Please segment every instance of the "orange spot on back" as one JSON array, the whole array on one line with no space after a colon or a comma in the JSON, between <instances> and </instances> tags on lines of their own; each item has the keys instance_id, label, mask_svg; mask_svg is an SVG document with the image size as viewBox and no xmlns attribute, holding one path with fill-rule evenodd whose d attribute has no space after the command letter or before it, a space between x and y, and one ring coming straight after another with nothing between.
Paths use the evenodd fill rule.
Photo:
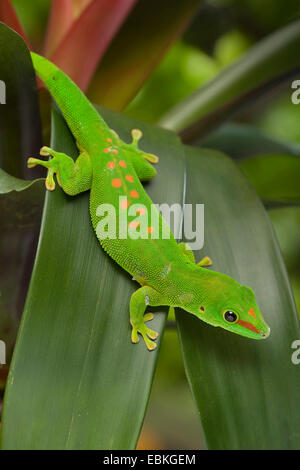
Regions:
<instances>
[{"instance_id":1,"label":"orange spot on back","mask_svg":"<svg viewBox=\"0 0 300 470\"><path fill-rule=\"evenodd\" d=\"M113 161L111 161L107 163L107 167L110 169L114 169L115 167L115 165Z\"/></svg>"},{"instance_id":2,"label":"orange spot on back","mask_svg":"<svg viewBox=\"0 0 300 470\"><path fill-rule=\"evenodd\" d=\"M254 309L251 307L248 312L248 315L250 315L254 318L256 318L256 315Z\"/></svg>"},{"instance_id":3,"label":"orange spot on back","mask_svg":"<svg viewBox=\"0 0 300 470\"><path fill-rule=\"evenodd\" d=\"M129 201L124 199L124 200L121 201L120 204L121 209L127 209L129 206Z\"/></svg>"},{"instance_id":4,"label":"orange spot on back","mask_svg":"<svg viewBox=\"0 0 300 470\"><path fill-rule=\"evenodd\" d=\"M130 192L130 196L133 198L137 198L139 197L139 193L135 190L131 190Z\"/></svg>"},{"instance_id":5,"label":"orange spot on back","mask_svg":"<svg viewBox=\"0 0 300 470\"><path fill-rule=\"evenodd\" d=\"M108 148L106 148L102 151L105 153L109 153L110 151L110 149Z\"/></svg>"},{"instance_id":6,"label":"orange spot on back","mask_svg":"<svg viewBox=\"0 0 300 470\"><path fill-rule=\"evenodd\" d=\"M238 320L237 323L238 324L239 324L244 327L256 333L260 333L260 331L250 323L246 322L242 320Z\"/></svg>"},{"instance_id":7,"label":"orange spot on back","mask_svg":"<svg viewBox=\"0 0 300 470\"><path fill-rule=\"evenodd\" d=\"M125 177L127 181L132 183L133 181L133 177L132 176L128 174L128 175L125 176Z\"/></svg>"},{"instance_id":8,"label":"orange spot on back","mask_svg":"<svg viewBox=\"0 0 300 470\"><path fill-rule=\"evenodd\" d=\"M150 226L150 228L149 226L147 230L148 234L149 234L153 233L154 229L154 228Z\"/></svg>"},{"instance_id":9,"label":"orange spot on back","mask_svg":"<svg viewBox=\"0 0 300 470\"><path fill-rule=\"evenodd\" d=\"M117 178L116 178L112 180L112 186L115 188L119 188L122 184L121 179Z\"/></svg>"},{"instance_id":10,"label":"orange spot on back","mask_svg":"<svg viewBox=\"0 0 300 470\"><path fill-rule=\"evenodd\" d=\"M127 166L126 162L124 160L120 160L119 163L120 166L124 168Z\"/></svg>"},{"instance_id":11,"label":"orange spot on back","mask_svg":"<svg viewBox=\"0 0 300 470\"><path fill-rule=\"evenodd\" d=\"M146 209L144 208L139 208L137 211L138 214L140 215L144 215L146 213Z\"/></svg>"},{"instance_id":12,"label":"orange spot on back","mask_svg":"<svg viewBox=\"0 0 300 470\"><path fill-rule=\"evenodd\" d=\"M120 153L117 151L119 150L114 149L111 150L111 151L116 154Z\"/></svg>"},{"instance_id":13,"label":"orange spot on back","mask_svg":"<svg viewBox=\"0 0 300 470\"><path fill-rule=\"evenodd\" d=\"M139 227L140 223L136 221L129 222L129 227L134 228L135 228Z\"/></svg>"},{"instance_id":14,"label":"orange spot on back","mask_svg":"<svg viewBox=\"0 0 300 470\"><path fill-rule=\"evenodd\" d=\"M111 138L107 138L107 141L108 143L112 143L112 139Z\"/></svg>"}]
</instances>

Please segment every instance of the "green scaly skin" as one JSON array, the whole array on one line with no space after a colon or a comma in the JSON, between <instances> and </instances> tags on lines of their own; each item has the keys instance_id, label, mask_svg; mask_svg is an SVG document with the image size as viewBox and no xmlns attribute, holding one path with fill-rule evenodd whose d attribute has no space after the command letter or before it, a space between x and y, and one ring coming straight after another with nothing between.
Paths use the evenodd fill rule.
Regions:
<instances>
[{"instance_id":1,"label":"green scaly skin","mask_svg":"<svg viewBox=\"0 0 300 470\"><path fill-rule=\"evenodd\" d=\"M121 267L130 273L141 286L131 297L130 306L130 322L132 326L132 342L137 343L141 334L149 350L155 349L158 334L144 324L153 318L153 314L144 312L148 306L162 306L179 307L208 323L249 338L258 339L266 338L270 331L258 308L253 291L248 287L242 286L229 276L202 268L212 263L208 257L196 264L192 251L183 243L178 245L166 223L157 212L159 227L149 227L143 211L147 210L151 215L152 202L144 190L140 181L152 179L157 172L149 162L156 163L158 158L139 149L137 144L142 135L139 130L132 130L133 140L131 144L124 143L114 131L110 129L76 85L60 70L50 62L32 52L33 65L38 75L45 84L61 110L68 125L76 140L79 151L79 155L76 161L63 153L59 153L47 147L41 148L41 155L53 157L48 161L29 157L28 166L42 165L48 169L46 184L47 190L53 190L55 186L54 175L62 188L68 195L76 195L90 189L90 212L92 224L102 247ZM98 207L103 204L112 204L117 210L117 237L113 239L99 237L99 223L103 222L104 214L100 214ZM145 238L122 238L119 232L119 217L123 217L127 213L128 217L126 226L121 224L121 228L128 228L129 235L141 231ZM170 238L155 238L155 229L160 233L163 228ZM136 203L141 210L137 217L136 211L130 216L128 211L133 209ZM120 197L126 198L119 209ZM131 223L139 224L138 229ZM229 315L228 311L235 313Z\"/></svg>"}]
</instances>

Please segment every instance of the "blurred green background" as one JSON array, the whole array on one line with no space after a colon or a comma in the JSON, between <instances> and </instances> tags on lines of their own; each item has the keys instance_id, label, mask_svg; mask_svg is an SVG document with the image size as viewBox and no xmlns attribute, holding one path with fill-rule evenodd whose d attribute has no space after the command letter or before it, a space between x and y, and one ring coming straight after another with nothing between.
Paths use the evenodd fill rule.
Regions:
<instances>
[{"instance_id":1,"label":"blurred green background","mask_svg":"<svg viewBox=\"0 0 300 470\"><path fill-rule=\"evenodd\" d=\"M195 19L183 36L170 50L160 65L125 111L127 115L153 123L157 122L171 107L217 74L225 67L233 62L254 44L264 37L300 16L300 2L296 0L267 0L263 2L259 0L208 0L203 2ZM176 329L171 323L166 330L154 385L139 445L140 449L185 448L199 448L199 442L204 446L199 418L185 377ZM292 105L290 83L277 92L236 116L235 122L242 125L253 126L272 138L285 142L300 144L300 106ZM300 308L300 239L299 235L300 217L300 206L275 208L269 211L290 276L298 308ZM47 19L50 1L46 0L27 2L23 0L14 0L13 4L33 45L40 45ZM274 183L271 177L268 182L271 188Z\"/></svg>"}]
</instances>

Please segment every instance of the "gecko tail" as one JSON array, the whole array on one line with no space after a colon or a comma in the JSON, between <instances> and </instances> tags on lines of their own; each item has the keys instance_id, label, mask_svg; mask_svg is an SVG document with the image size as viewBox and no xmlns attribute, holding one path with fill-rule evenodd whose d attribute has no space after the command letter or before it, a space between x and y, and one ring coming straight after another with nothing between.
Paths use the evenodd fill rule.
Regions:
<instances>
[{"instance_id":1,"label":"gecko tail","mask_svg":"<svg viewBox=\"0 0 300 470\"><path fill-rule=\"evenodd\" d=\"M31 51L31 56L34 68L38 76L45 85L56 102L73 134L78 141L82 140L86 133L86 127L101 123L103 127L107 127L104 121L80 89L66 74L50 61L43 57ZM78 116L85 116L86 118L83 129L82 124L78 119ZM74 110L74 103L76 103L76 114Z\"/></svg>"}]
</instances>

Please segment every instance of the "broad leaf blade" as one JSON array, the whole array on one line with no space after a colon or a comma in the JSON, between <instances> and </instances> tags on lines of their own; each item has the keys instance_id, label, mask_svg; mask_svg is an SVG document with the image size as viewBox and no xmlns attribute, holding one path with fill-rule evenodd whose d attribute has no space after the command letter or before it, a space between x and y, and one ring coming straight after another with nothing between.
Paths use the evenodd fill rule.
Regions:
<instances>
[{"instance_id":1,"label":"broad leaf blade","mask_svg":"<svg viewBox=\"0 0 300 470\"><path fill-rule=\"evenodd\" d=\"M280 154L271 155L264 155L243 160L238 163L240 167L248 178L254 188L263 201L267 203L296 204L300 204L300 187L299 183L300 173L300 157Z\"/></svg>"},{"instance_id":2,"label":"broad leaf blade","mask_svg":"<svg viewBox=\"0 0 300 470\"><path fill-rule=\"evenodd\" d=\"M167 50L189 23L201 2L200 0L150 0L139 0L124 24L112 42L102 60L89 89L89 95L92 101L116 110L121 110L130 102L140 89Z\"/></svg>"},{"instance_id":3,"label":"broad leaf blade","mask_svg":"<svg viewBox=\"0 0 300 470\"><path fill-rule=\"evenodd\" d=\"M277 140L265 134L253 126L243 124L229 123L224 125L219 129L212 133L203 140L198 143L205 148L215 149L225 153L236 160L240 160L246 158L258 156L269 153L270 154L283 154L300 156L300 145L297 143L288 143Z\"/></svg>"},{"instance_id":4,"label":"broad leaf blade","mask_svg":"<svg viewBox=\"0 0 300 470\"><path fill-rule=\"evenodd\" d=\"M22 182L0 171L0 292L0 338L6 341L8 351L7 362L9 362L12 352L29 282L39 231L39 222L43 201L43 193L40 189L40 183L32 185L32 182ZM0 77L6 84L6 104L1 104L0 123L0 166L13 176L32 178L40 174L38 170L29 174L25 164L26 158L32 155L38 155L41 144L41 129L39 117L39 110L34 73L29 52L22 38L5 25L0 23Z\"/></svg>"},{"instance_id":5,"label":"broad leaf blade","mask_svg":"<svg viewBox=\"0 0 300 470\"><path fill-rule=\"evenodd\" d=\"M26 167L26 158L31 155L38 153L41 146L41 128L40 124L38 98L36 91L36 81L29 52L24 42L21 37L1 22L0 24L0 46L1 50L0 59L0 64L1 80L4 81L6 88L6 104L1 105L0 122L0 167L12 175L19 177L32 177L39 174L36 172L29 173ZM20 69L22 73L20 76Z\"/></svg>"},{"instance_id":6,"label":"broad leaf blade","mask_svg":"<svg viewBox=\"0 0 300 470\"><path fill-rule=\"evenodd\" d=\"M39 222L41 212L44 190L44 180L42 179L28 181L13 177L7 173L0 169L0 213L1 229L10 227L16 231L20 228L30 226Z\"/></svg>"},{"instance_id":7,"label":"broad leaf blade","mask_svg":"<svg viewBox=\"0 0 300 470\"><path fill-rule=\"evenodd\" d=\"M12 177L0 169L0 225L1 229L0 246L0 284L1 288L0 305L0 338L5 341L7 350L6 361L9 365L13 349L28 287L29 279L34 257L34 247L37 241L35 234L38 233L40 222L44 192L44 180L30 181L29 182Z\"/></svg>"},{"instance_id":8,"label":"broad leaf blade","mask_svg":"<svg viewBox=\"0 0 300 470\"><path fill-rule=\"evenodd\" d=\"M172 109L162 118L160 122L163 126L173 130L179 132L193 125L195 130L193 135L189 134L190 139L197 136L197 130L195 123L200 122L207 115L219 109L224 119L227 115L223 113L223 107L232 100L271 79L281 74L287 73L300 65L299 55L300 39L300 22L299 20L292 23L271 35L256 45L238 61L226 69L213 80L209 83L199 89ZM231 112L230 105L228 110Z\"/></svg>"},{"instance_id":9,"label":"broad leaf blade","mask_svg":"<svg viewBox=\"0 0 300 470\"><path fill-rule=\"evenodd\" d=\"M282 92L290 87L290 83L299 75L300 67L298 66L287 72L273 77L269 80L251 88L250 90L244 92L222 104L212 111L207 113L203 118L188 126L180 132L180 136L183 142L191 142L195 139L201 139L201 137L207 135L225 121L231 119L237 114L244 110L249 111L254 104L257 106L260 102L265 104L266 100L271 97L276 93Z\"/></svg>"},{"instance_id":10,"label":"broad leaf blade","mask_svg":"<svg viewBox=\"0 0 300 470\"><path fill-rule=\"evenodd\" d=\"M187 375L200 413L208 447L216 449L299 449L300 417L299 405L300 375L299 367L291 362L292 342L300 337L299 322L285 267L268 217L256 194L235 166L233 162L218 152L191 149L187 148L187 190L186 203L205 203L205 249L196 254L198 259L206 255L212 256L215 270L230 275L240 282L253 288L259 305L271 329L271 336L265 341L250 340L210 326L182 311L176 313Z\"/></svg>"},{"instance_id":11,"label":"broad leaf blade","mask_svg":"<svg viewBox=\"0 0 300 470\"><path fill-rule=\"evenodd\" d=\"M158 353L147 351L144 344L132 345L130 339L129 310L129 298L137 287L128 274L106 255L99 245L92 229L89 213L89 195L85 194L75 198L69 198L58 187L54 193L47 194L38 252L7 387L3 417L2 448L7 449L127 449L135 447L145 412ZM154 202L181 203L183 198L183 173L182 148L176 137L164 131L103 111L104 118L124 139L129 140L129 130L135 127L141 127L145 134L141 147L162 156L158 169L158 177L146 187ZM74 156L77 152L72 138L60 117L55 114L52 146ZM166 313L160 311L153 322L153 327L159 331L161 339ZM164 184L175 159L177 167L168 185Z\"/></svg>"}]
</instances>

